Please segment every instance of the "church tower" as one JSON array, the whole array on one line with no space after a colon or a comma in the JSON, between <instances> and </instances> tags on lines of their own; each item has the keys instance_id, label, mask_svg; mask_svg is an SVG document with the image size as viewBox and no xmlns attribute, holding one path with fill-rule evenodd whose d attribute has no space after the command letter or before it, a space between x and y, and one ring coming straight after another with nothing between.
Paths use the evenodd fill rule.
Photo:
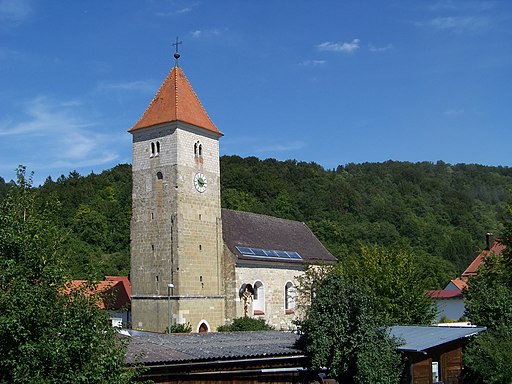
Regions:
<instances>
[{"instance_id":1,"label":"church tower","mask_svg":"<svg viewBox=\"0 0 512 384\"><path fill-rule=\"evenodd\" d=\"M219 139L222 135L208 116L178 63L179 54L175 54L176 64L172 69L141 118L129 131L132 135L132 172L133 176L131 238L132 328L161 332L165 330L170 322L191 325L193 331L215 331L218 325L224 324L224 291L222 273L222 254L223 250L220 193Z\"/></svg>"}]
</instances>

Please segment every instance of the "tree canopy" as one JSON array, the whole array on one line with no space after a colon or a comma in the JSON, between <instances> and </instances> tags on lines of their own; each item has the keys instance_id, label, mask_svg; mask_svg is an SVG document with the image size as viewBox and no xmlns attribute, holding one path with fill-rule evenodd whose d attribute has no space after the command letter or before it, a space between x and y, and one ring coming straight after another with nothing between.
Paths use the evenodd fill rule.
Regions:
<instances>
[{"instance_id":1,"label":"tree canopy","mask_svg":"<svg viewBox=\"0 0 512 384\"><path fill-rule=\"evenodd\" d=\"M484 234L489 231L501 233L508 186L512 184L512 168L463 164L394 162L350 164L332 169L325 169L318 164L294 161L261 160L254 157L221 156L221 195L223 207L271 215L305 222L333 254L341 260L359 253L360 243L390 247L396 244L410 246L420 270L418 276L431 289L442 289L450 279L463 271L485 244ZM69 232L68 251L65 267L75 278L102 277L106 275L128 274L129 270L129 250L131 203L131 166L122 164L98 174L79 175L75 170L54 180L48 178L44 184L34 190L41 200L57 198L61 203L57 216L59 226ZM13 185L0 179L0 200Z\"/></svg>"},{"instance_id":2,"label":"tree canopy","mask_svg":"<svg viewBox=\"0 0 512 384\"><path fill-rule=\"evenodd\" d=\"M411 250L408 248L395 246L390 248L375 246L362 245L360 254L357 255L339 266L346 279L355 283L367 285L369 291L375 302L375 307L381 318L383 323L388 325L423 324L429 325L435 317L435 312L430 297L425 294L425 282L418 278L419 270Z\"/></svg>"},{"instance_id":3,"label":"tree canopy","mask_svg":"<svg viewBox=\"0 0 512 384\"><path fill-rule=\"evenodd\" d=\"M69 290L63 260L66 232L56 224L55 208L59 201L52 199L38 200L24 169L20 167L18 171L18 183L11 188L7 196L0 204L0 356L0 382L11 383L129 383L135 375L135 370L125 367L123 342L116 336L116 331L110 326L107 313L98 308L97 299L89 290L94 287L88 286L78 290Z\"/></svg>"},{"instance_id":4,"label":"tree canopy","mask_svg":"<svg viewBox=\"0 0 512 384\"><path fill-rule=\"evenodd\" d=\"M331 375L335 376L341 383L399 383L402 369L400 354L396 352L397 341L390 337L382 323L375 307L375 302L368 287L358 282L349 282L343 275L336 273L330 273L316 287L314 297L304 319L298 323L302 336L299 342L300 347L311 356L313 368L327 367Z\"/></svg>"}]
</instances>

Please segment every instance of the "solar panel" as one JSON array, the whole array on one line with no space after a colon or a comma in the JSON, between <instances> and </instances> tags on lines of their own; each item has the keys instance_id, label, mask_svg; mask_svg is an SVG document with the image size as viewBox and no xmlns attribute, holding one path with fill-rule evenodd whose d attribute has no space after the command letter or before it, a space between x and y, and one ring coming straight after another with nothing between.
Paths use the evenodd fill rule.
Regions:
<instances>
[{"instance_id":1,"label":"solar panel","mask_svg":"<svg viewBox=\"0 0 512 384\"><path fill-rule=\"evenodd\" d=\"M250 247L236 246L236 248L240 253L241 255L246 256L261 258L271 259L294 260L302 260L302 258L298 252L294 251L273 250L267 249L263 249Z\"/></svg>"}]
</instances>

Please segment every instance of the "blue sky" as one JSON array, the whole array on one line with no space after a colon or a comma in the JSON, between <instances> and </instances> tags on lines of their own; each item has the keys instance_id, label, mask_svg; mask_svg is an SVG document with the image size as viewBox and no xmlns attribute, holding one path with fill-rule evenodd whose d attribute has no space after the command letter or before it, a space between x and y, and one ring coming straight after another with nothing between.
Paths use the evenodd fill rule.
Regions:
<instances>
[{"instance_id":1,"label":"blue sky","mask_svg":"<svg viewBox=\"0 0 512 384\"><path fill-rule=\"evenodd\" d=\"M114 0L108 1L0 0L0 176L7 180L14 178L16 165L22 164L35 173L35 184L76 170L83 175L131 162L131 137L127 130L138 120L174 63L172 43L180 36L181 66L216 126L226 135L221 140L221 154L318 162L327 169L342 164L392 160L482 164L512 166L512 58L512 2L506 1L242 1Z\"/></svg>"}]
</instances>

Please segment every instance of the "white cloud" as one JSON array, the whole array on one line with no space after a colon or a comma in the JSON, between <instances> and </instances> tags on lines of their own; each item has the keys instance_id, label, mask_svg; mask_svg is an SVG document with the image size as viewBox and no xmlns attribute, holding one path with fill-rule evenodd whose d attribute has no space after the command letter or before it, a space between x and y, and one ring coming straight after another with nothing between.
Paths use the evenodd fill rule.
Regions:
<instances>
[{"instance_id":1,"label":"white cloud","mask_svg":"<svg viewBox=\"0 0 512 384\"><path fill-rule=\"evenodd\" d=\"M447 10L452 11L485 11L495 7L496 3L495 1L468 1L470 0L458 1L447 0L434 3L429 6L429 9L433 11L443 11Z\"/></svg>"},{"instance_id":2,"label":"white cloud","mask_svg":"<svg viewBox=\"0 0 512 384\"><path fill-rule=\"evenodd\" d=\"M443 31L463 32L467 31L472 32L478 31L484 29L490 25L490 21L487 17L479 16L448 16L446 17L437 17L433 19L427 21L421 22L416 22L416 25L420 27L425 27Z\"/></svg>"},{"instance_id":3,"label":"white cloud","mask_svg":"<svg viewBox=\"0 0 512 384\"><path fill-rule=\"evenodd\" d=\"M219 29L211 28L213 29L201 30L196 30L190 33L193 38L207 38L219 36L219 35L223 32Z\"/></svg>"},{"instance_id":4,"label":"white cloud","mask_svg":"<svg viewBox=\"0 0 512 384\"><path fill-rule=\"evenodd\" d=\"M264 144L258 147L257 149L260 153L277 152L285 152L302 149L304 146L303 142L297 141L293 141L293 142L277 144L273 143L268 145Z\"/></svg>"},{"instance_id":5,"label":"white cloud","mask_svg":"<svg viewBox=\"0 0 512 384\"><path fill-rule=\"evenodd\" d=\"M318 50L322 51L341 52L347 53L351 53L358 49L359 49L359 45L360 41L359 39L353 39L352 42L342 42L344 43L338 42L337 43L331 42L324 42L317 45Z\"/></svg>"},{"instance_id":6,"label":"white cloud","mask_svg":"<svg viewBox=\"0 0 512 384\"><path fill-rule=\"evenodd\" d=\"M97 87L97 90L101 92L116 91L125 91L146 92L155 91L155 83L148 81L134 81L132 82L124 82L120 83L104 82L100 83Z\"/></svg>"},{"instance_id":7,"label":"white cloud","mask_svg":"<svg viewBox=\"0 0 512 384\"><path fill-rule=\"evenodd\" d=\"M388 44L388 45L380 47L378 47L371 45L369 46L369 50L372 52L382 52L387 51L393 49L393 45L392 44Z\"/></svg>"},{"instance_id":8,"label":"white cloud","mask_svg":"<svg viewBox=\"0 0 512 384\"><path fill-rule=\"evenodd\" d=\"M322 66L326 64L328 62L324 60L307 60L300 63L298 64L301 66L309 67Z\"/></svg>"},{"instance_id":9,"label":"white cloud","mask_svg":"<svg viewBox=\"0 0 512 384\"><path fill-rule=\"evenodd\" d=\"M155 15L161 17L167 17L177 15L185 14L193 11L191 7L186 7L180 9L167 12L156 12Z\"/></svg>"},{"instance_id":10,"label":"white cloud","mask_svg":"<svg viewBox=\"0 0 512 384\"><path fill-rule=\"evenodd\" d=\"M100 131L98 124L92 123L81 108L82 104L78 101L70 101L58 102L45 97L39 97L25 104L24 112L25 117L16 122L5 120L0 123L0 169L11 171L19 164L27 165L31 170L35 170L38 177L44 178L49 174L67 174L69 170L84 167L100 166L111 163L120 157L119 143L124 143L126 134L122 131L123 136L114 129L115 134L106 134Z\"/></svg>"},{"instance_id":11,"label":"white cloud","mask_svg":"<svg viewBox=\"0 0 512 384\"><path fill-rule=\"evenodd\" d=\"M0 21L12 23L19 23L29 18L33 12L32 8L28 0L0 0Z\"/></svg>"}]
</instances>

